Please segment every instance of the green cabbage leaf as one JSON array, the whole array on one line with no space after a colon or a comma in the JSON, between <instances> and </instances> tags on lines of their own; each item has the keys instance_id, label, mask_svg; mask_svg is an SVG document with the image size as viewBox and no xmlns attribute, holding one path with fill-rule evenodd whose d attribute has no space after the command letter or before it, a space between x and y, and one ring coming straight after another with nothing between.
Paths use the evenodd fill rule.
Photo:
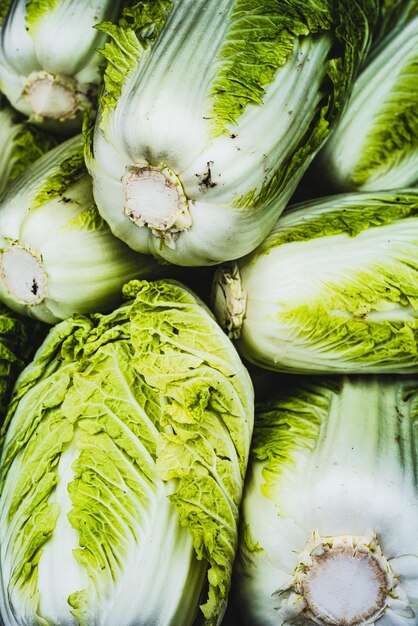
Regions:
<instances>
[{"instance_id":1,"label":"green cabbage leaf","mask_svg":"<svg viewBox=\"0 0 418 626\"><path fill-rule=\"evenodd\" d=\"M30 360L41 341L47 329L42 325L19 315L9 309L5 305L0 305L0 424L2 423L7 411L13 388L17 378L23 368Z\"/></svg>"}]
</instances>

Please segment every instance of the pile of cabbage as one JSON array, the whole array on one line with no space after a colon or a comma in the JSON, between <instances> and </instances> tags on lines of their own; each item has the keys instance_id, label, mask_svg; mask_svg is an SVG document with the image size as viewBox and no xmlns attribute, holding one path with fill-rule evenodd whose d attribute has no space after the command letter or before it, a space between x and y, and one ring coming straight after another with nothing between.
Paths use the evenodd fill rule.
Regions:
<instances>
[{"instance_id":1,"label":"pile of cabbage","mask_svg":"<svg viewBox=\"0 0 418 626\"><path fill-rule=\"evenodd\" d=\"M0 472L0 626L416 626L418 616L418 1L412 0L6 0L0 3Z\"/></svg>"}]
</instances>

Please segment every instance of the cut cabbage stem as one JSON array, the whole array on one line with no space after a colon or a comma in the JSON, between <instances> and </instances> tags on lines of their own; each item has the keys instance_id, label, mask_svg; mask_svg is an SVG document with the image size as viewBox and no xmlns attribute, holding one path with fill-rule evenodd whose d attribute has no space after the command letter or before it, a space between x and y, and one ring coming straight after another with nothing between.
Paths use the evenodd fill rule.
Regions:
<instances>
[{"instance_id":1,"label":"cut cabbage stem","mask_svg":"<svg viewBox=\"0 0 418 626\"><path fill-rule=\"evenodd\" d=\"M291 585L274 593L283 600L278 612L284 617L294 619L299 615L321 626L359 626L372 623L383 615L388 605L394 600L399 604L404 604L406 597L400 588L399 583L388 561L383 554L375 535L357 536L342 536L321 538L316 534L300 556ZM413 614L407 600L402 609L402 615Z\"/></svg>"},{"instance_id":2,"label":"cut cabbage stem","mask_svg":"<svg viewBox=\"0 0 418 626\"><path fill-rule=\"evenodd\" d=\"M0 277L12 297L20 303L32 305L37 304L43 301L46 295L47 289L47 276L40 259L31 251L17 244L13 244L1 252L0 261Z\"/></svg>"},{"instance_id":3,"label":"cut cabbage stem","mask_svg":"<svg viewBox=\"0 0 418 626\"><path fill-rule=\"evenodd\" d=\"M214 274L212 296L212 307L219 324L231 339L238 339L240 335L246 309L247 296L242 284L239 268L237 263L233 262L231 263L226 263L219 267Z\"/></svg>"},{"instance_id":4,"label":"cut cabbage stem","mask_svg":"<svg viewBox=\"0 0 418 626\"><path fill-rule=\"evenodd\" d=\"M78 92L76 82L71 78L65 76L55 75L49 73L45 71L33 72L28 78L23 93L36 119L37 118L47 118L62 121L73 118L77 113L81 107L80 95Z\"/></svg>"},{"instance_id":5,"label":"cut cabbage stem","mask_svg":"<svg viewBox=\"0 0 418 626\"><path fill-rule=\"evenodd\" d=\"M175 240L180 232L191 228L192 222L188 206L188 202L180 181L174 172L162 164L156 167L147 165L137 165L128 167L122 179L124 194L124 210L126 214L136 225L141 227L145 226L149 228L154 235L161 238L168 247L175 248Z\"/></svg>"},{"instance_id":6,"label":"cut cabbage stem","mask_svg":"<svg viewBox=\"0 0 418 626\"><path fill-rule=\"evenodd\" d=\"M370 619L380 612L385 604L387 592L385 585L385 575L372 553L347 547L338 547L330 549L315 559L311 568L307 573L303 583L303 593L310 611L318 619L327 623L332 622L348 624L354 624ZM341 598L341 584L345 585L343 589L350 590L350 596Z\"/></svg>"}]
</instances>

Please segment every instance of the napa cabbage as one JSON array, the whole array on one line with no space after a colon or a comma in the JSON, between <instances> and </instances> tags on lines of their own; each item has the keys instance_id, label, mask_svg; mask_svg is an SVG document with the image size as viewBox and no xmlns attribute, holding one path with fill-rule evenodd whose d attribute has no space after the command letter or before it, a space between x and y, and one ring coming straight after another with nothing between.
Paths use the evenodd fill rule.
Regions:
<instances>
[{"instance_id":1,"label":"napa cabbage","mask_svg":"<svg viewBox=\"0 0 418 626\"><path fill-rule=\"evenodd\" d=\"M316 171L334 191L394 189L414 185L418 181L418 3L411 17L388 34L370 56L366 65L354 83L352 92L343 115L318 158Z\"/></svg>"},{"instance_id":2,"label":"napa cabbage","mask_svg":"<svg viewBox=\"0 0 418 626\"><path fill-rule=\"evenodd\" d=\"M245 624L261 626L311 626L347 625L410 626L416 623L418 612L418 488L416 466L418 391L416 379L410 376L335 376L286 379L285 384L277 374L274 391L257 402L253 440L243 499L240 540L233 585L233 597Z\"/></svg>"},{"instance_id":3,"label":"napa cabbage","mask_svg":"<svg viewBox=\"0 0 418 626\"><path fill-rule=\"evenodd\" d=\"M212 294L212 305L218 319L245 358L263 368L299 373L418 372L418 191L410 189L392 191L347 193L302 203L286 210L262 244L250 254L235 262L222 265L215 271Z\"/></svg>"},{"instance_id":4,"label":"napa cabbage","mask_svg":"<svg viewBox=\"0 0 418 626\"><path fill-rule=\"evenodd\" d=\"M83 155L84 143L81 133L48 151L8 184L0 199L0 300L9 307L21 314L28 315L47 323L54 323L73 314L110 310L120 301L120 289L126 281L133 278L152 278L163 275L166 270L150 257L136 253L114 236L96 208L93 197L91 179L86 169Z\"/></svg>"},{"instance_id":5,"label":"napa cabbage","mask_svg":"<svg viewBox=\"0 0 418 626\"><path fill-rule=\"evenodd\" d=\"M105 35L93 27L99 21L116 19L120 10L120 0L86 0L80 3L69 0L11 0L1 3L0 12L2 22L0 29L0 89L7 97L13 107L28 117L30 121L47 127L56 132L73 133L80 130L83 112L96 104L97 94L101 82L100 63L101 58L96 49L105 43Z\"/></svg>"},{"instance_id":6,"label":"napa cabbage","mask_svg":"<svg viewBox=\"0 0 418 626\"><path fill-rule=\"evenodd\" d=\"M226 606L237 541L237 523L253 425L253 390L251 380L231 342L222 332L209 310L186 286L174 281L160 280L154 282L132 281L124 287L125 302L109 314L71 317L54 326L30 363L20 376L3 431L0 495L0 616L8 626L73 625L129 626L133 624L186 626L220 624Z\"/></svg>"},{"instance_id":7,"label":"napa cabbage","mask_svg":"<svg viewBox=\"0 0 418 626\"><path fill-rule=\"evenodd\" d=\"M114 233L134 249L182 266L211 265L244 255L262 241L285 206L311 160L323 144L342 109L356 73L369 48L378 6L374 0L299 2L228 0L209 2L202 0L161 0L157 2L136 1L126 8L118 24L106 22L97 27L111 38L102 51L106 64L96 123L87 133L86 161L93 180L95 200L100 211Z\"/></svg>"}]
</instances>

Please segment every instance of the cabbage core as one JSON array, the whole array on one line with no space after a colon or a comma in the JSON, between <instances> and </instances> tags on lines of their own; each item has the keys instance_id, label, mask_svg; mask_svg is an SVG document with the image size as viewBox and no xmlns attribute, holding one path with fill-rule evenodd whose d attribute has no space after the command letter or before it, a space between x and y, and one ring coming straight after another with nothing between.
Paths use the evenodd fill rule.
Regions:
<instances>
[{"instance_id":1,"label":"cabbage core","mask_svg":"<svg viewBox=\"0 0 418 626\"><path fill-rule=\"evenodd\" d=\"M33 305L42 302L46 295L47 277L40 260L30 250L15 244L13 244L4 250L0 257L0 277L6 288L15 300L20 303Z\"/></svg>"},{"instance_id":2,"label":"cabbage core","mask_svg":"<svg viewBox=\"0 0 418 626\"><path fill-rule=\"evenodd\" d=\"M321 537L315 532L303 551L299 556L292 583L287 587L276 592L281 601L278 611L285 621L290 622L307 619L321 626L339 625L352 626L374 623L383 615L396 598L397 607L404 616L413 616L407 597L403 592L389 562L384 555L375 535L357 536L346 535L342 536Z\"/></svg>"},{"instance_id":3,"label":"cabbage core","mask_svg":"<svg viewBox=\"0 0 418 626\"><path fill-rule=\"evenodd\" d=\"M67 77L62 77L45 72L33 72L29 77L25 86L24 95L31 109L36 117L53 119L63 121L75 117L80 108L80 103L75 81Z\"/></svg>"},{"instance_id":4,"label":"cabbage core","mask_svg":"<svg viewBox=\"0 0 418 626\"><path fill-rule=\"evenodd\" d=\"M122 180L124 192L124 210L128 217L138 226L147 226L156 237L161 237L169 247L174 247L175 235L191 227L191 218L186 197L178 177L167 167L162 165L158 167L144 166L134 166L128 167Z\"/></svg>"}]
</instances>

